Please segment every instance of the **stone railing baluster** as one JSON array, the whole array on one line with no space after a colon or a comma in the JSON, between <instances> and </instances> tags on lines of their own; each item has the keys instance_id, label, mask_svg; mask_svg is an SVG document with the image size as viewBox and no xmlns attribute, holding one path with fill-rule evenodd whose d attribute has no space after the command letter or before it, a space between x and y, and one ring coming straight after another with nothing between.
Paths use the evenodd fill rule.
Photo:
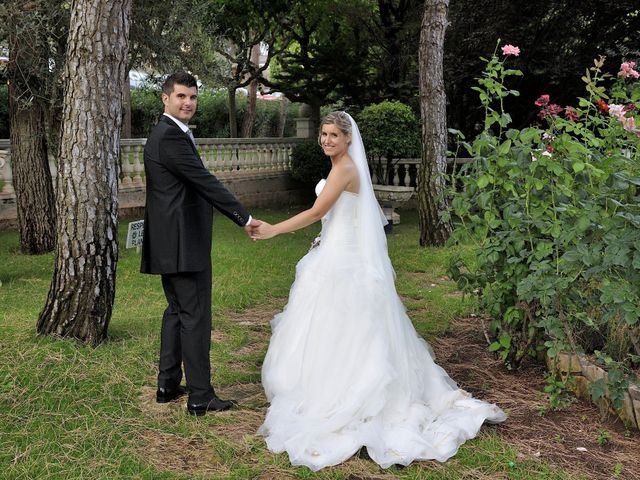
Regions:
<instances>
[{"instance_id":1,"label":"stone railing baluster","mask_svg":"<svg viewBox=\"0 0 640 480\"><path fill-rule=\"evenodd\" d=\"M132 183L134 187L144 187L144 181L142 177L142 173L144 169L143 146L141 145L135 145L133 148L133 174Z\"/></svg>"},{"instance_id":2,"label":"stone railing baluster","mask_svg":"<svg viewBox=\"0 0 640 480\"><path fill-rule=\"evenodd\" d=\"M131 174L133 170L131 163L131 151L132 147L129 145L121 145L120 153L121 159L121 173L120 188L130 188L132 185L132 181Z\"/></svg>"},{"instance_id":3,"label":"stone railing baluster","mask_svg":"<svg viewBox=\"0 0 640 480\"><path fill-rule=\"evenodd\" d=\"M5 145L0 146L0 180L3 184L0 193L4 196L11 196L15 194L13 183L12 172L10 162L10 152L8 143L8 139L6 148L1 148Z\"/></svg>"}]
</instances>

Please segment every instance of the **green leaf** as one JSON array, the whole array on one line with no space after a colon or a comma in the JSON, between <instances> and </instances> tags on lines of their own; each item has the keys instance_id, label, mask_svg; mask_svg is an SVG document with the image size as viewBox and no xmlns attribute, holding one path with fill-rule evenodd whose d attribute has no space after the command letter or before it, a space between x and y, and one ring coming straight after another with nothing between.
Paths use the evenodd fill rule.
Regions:
<instances>
[{"instance_id":1,"label":"green leaf","mask_svg":"<svg viewBox=\"0 0 640 480\"><path fill-rule=\"evenodd\" d=\"M576 224L577 229L581 232L585 231L590 225L591 223L589 217L585 215L584 215L582 216L581 216L577 219Z\"/></svg>"},{"instance_id":2,"label":"green leaf","mask_svg":"<svg viewBox=\"0 0 640 480\"><path fill-rule=\"evenodd\" d=\"M511 148L512 143L510 139L508 139L502 143L498 148L497 151L499 155L506 155L509 151Z\"/></svg>"},{"instance_id":3,"label":"green leaf","mask_svg":"<svg viewBox=\"0 0 640 480\"><path fill-rule=\"evenodd\" d=\"M499 343L497 342L493 342L493 343L489 345L488 349L490 352L494 352L498 351L501 347Z\"/></svg>"},{"instance_id":4,"label":"green leaf","mask_svg":"<svg viewBox=\"0 0 640 480\"><path fill-rule=\"evenodd\" d=\"M487 175L483 175L478 179L477 184L478 188L485 188L493 179L491 176Z\"/></svg>"},{"instance_id":5,"label":"green leaf","mask_svg":"<svg viewBox=\"0 0 640 480\"><path fill-rule=\"evenodd\" d=\"M573 162L572 167L575 173L578 173L584 170L585 166L585 163L581 161L575 161L577 162Z\"/></svg>"},{"instance_id":6,"label":"green leaf","mask_svg":"<svg viewBox=\"0 0 640 480\"><path fill-rule=\"evenodd\" d=\"M591 397L594 402L604 397L606 392L606 382L602 379L598 379L597 381L591 382L589 386L591 394Z\"/></svg>"}]
</instances>

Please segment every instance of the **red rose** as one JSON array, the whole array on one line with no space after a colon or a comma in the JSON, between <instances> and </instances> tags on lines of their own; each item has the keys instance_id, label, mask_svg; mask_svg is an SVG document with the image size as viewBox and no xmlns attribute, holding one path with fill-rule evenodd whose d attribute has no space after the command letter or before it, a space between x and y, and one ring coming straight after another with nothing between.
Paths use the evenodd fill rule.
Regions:
<instances>
[{"instance_id":1,"label":"red rose","mask_svg":"<svg viewBox=\"0 0 640 480\"><path fill-rule=\"evenodd\" d=\"M609 107L607 103L601 99L600 99L595 103L603 114L608 114L609 112Z\"/></svg>"},{"instance_id":2,"label":"red rose","mask_svg":"<svg viewBox=\"0 0 640 480\"><path fill-rule=\"evenodd\" d=\"M575 108L568 106L565 109L565 118L572 121L577 122L579 119L579 113Z\"/></svg>"},{"instance_id":3,"label":"red rose","mask_svg":"<svg viewBox=\"0 0 640 480\"><path fill-rule=\"evenodd\" d=\"M548 105L548 104L550 100L550 96L547 94L543 94L545 95L542 95L533 103L537 106L543 107L544 106Z\"/></svg>"}]
</instances>

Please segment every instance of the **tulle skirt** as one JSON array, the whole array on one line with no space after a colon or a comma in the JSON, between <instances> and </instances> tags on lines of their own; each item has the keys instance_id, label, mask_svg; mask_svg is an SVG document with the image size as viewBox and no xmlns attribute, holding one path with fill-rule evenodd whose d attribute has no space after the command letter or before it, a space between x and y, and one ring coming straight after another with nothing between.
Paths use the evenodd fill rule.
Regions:
<instances>
[{"instance_id":1,"label":"tulle skirt","mask_svg":"<svg viewBox=\"0 0 640 480\"><path fill-rule=\"evenodd\" d=\"M287 452L293 465L305 465L314 471L343 462L364 446L372 459L384 468L396 464L407 465L413 461L434 459L442 462L453 456L464 441L475 436L484 422L501 422L507 417L498 407L473 398L454 383L443 369L434 362L432 349L416 332L395 290L393 282L377 276L361 260L354 245L342 241L338 244L322 244L308 253L297 265L296 276L286 308L272 320L272 336L262 369L262 381L270 405L265 420L258 433L265 437L268 448L275 453Z\"/></svg>"}]
</instances>

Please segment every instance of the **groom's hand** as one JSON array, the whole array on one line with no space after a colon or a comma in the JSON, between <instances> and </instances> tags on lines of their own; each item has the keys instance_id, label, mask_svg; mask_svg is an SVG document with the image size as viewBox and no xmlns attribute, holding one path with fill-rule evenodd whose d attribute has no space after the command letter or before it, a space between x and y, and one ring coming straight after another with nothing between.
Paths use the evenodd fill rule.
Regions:
<instances>
[{"instance_id":1,"label":"groom's hand","mask_svg":"<svg viewBox=\"0 0 640 480\"><path fill-rule=\"evenodd\" d=\"M250 238L252 238L255 234L257 227L259 227L262 223L262 221L256 219L252 219L250 223L244 226L245 231Z\"/></svg>"}]
</instances>

